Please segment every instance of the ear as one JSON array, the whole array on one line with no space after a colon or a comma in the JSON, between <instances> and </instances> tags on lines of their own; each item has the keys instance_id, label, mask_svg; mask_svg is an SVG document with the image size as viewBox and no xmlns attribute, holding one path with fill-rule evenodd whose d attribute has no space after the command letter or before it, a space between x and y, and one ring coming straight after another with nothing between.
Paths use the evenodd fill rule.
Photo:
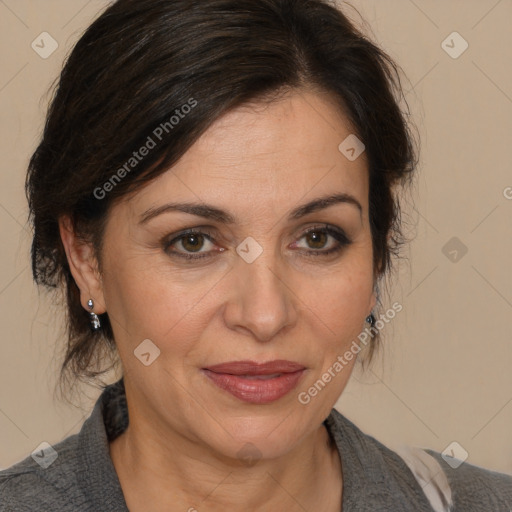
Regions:
<instances>
[{"instance_id":1,"label":"ear","mask_svg":"<svg viewBox=\"0 0 512 512\"><path fill-rule=\"evenodd\" d=\"M88 300L92 299L94 303L93 313L100 314L106 312L101 275L98 269L98 264L92 244L88 243L76 236L71 219L66 214L59 219L59 229L61 238L66 254L71 273L80 291L80 301L85 310L91 312L87 304Z\"/></svg>"}]
</instances>

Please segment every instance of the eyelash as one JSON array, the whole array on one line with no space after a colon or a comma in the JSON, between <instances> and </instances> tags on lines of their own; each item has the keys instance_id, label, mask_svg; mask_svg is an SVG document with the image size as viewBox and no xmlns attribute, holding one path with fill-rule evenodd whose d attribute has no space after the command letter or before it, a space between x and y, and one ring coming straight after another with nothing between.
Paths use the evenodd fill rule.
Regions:
<instances>
[{"instance_id":1,"label":"eyelash","mask_svg":"<svg viewBox=\"0 0 512 512\"><path fill-rule=\"evenodd\" d=\"M303 251L309 256L325 256L342 251L342 250L353 242L347 237L343 231L333 228L328 225L316 226L305 231L301 236L299 240L313 232L318 233L324 233L333 237L338 243L337 248L326 250L307 250ZM202 230L191 228L181 233L169 241L165 241L163 245L165 252L171 255L175 255L186 260L197 260L212 256L209 252L195 254L187 253L182 253L175 251L169 251L170 247L190 235L201 235L206 237L209 241L213 243L213 234L207 229Z\"/></svg>"}]
</instances>

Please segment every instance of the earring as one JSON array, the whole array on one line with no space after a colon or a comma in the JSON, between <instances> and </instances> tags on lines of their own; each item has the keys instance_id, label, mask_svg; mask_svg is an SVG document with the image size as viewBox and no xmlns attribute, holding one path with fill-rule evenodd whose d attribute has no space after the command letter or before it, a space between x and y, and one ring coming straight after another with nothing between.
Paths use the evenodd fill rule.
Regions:
<instances>
[{"instance_id":1,"label":"earring","mask_svg":"<svg viewBox=\"0 0 512 512\"><path fill-rule=\"evenodd\" d=\"M370 313L370 315L366 317L366 322L370 324L370 325L372 328L376 321L376 320L374 315L372 314L374 313Z\"/></svg>"},{"instance_id":2,"label":"earring","mask_svg":"<svg viewBox=\"0 0 512 512\"><path fill-rule=\"evenodd\" d=\"M90 320L92 328L95 331L100 329L101 325L98 315L93 312L94 304L92 299L89 299L87 304L90 310L92 311L89 313L90 317Z\"/></svg>"}]
</instances>

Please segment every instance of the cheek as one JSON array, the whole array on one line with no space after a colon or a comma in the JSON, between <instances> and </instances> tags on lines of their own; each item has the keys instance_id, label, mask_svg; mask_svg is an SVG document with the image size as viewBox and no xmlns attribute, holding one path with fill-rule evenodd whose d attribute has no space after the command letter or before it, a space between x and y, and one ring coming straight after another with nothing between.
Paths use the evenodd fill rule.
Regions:
<instances>
[{"instance_id":1,"label":"cheek","mask_svg":"<svg viewBox=\"0 0 512 512\"><path fill-rule=\"evenodd\" d=\"M121 341L121 345L135 347L143 340L149 338L162 350L171 339L174 354L182 354L189 350L192 340L197 339L204 328L205 318L204 308L207 302L208 294L219 278L218 274L190 270L177 272L170 267L151 265L151 258L142 256L118 262L114 268L116 272L110 273L111 279L104 280L106 293L107 309L112 320L116 340Z\"/></svg>"},{"instance_id":2,"label":"cheek","mask_svg":"<svg viewBox=\"0 0 512 512\"><path fill-rule=\"evenodd\" d=\"M322 302L322 310L332 328L336 332L345 332L347 327L361 324L367 312L367 306L372 289L372 281L365 275L352 274L341 276L337 279L333 278L330 283L319 297Z\"/></svg>"},{"instance_id":3,"label":"cheek","mask_svg":"<svg viewBox=\"0 0 512 512\"><path fill-rule=\"evenodd\" d=\"M298 295L302 300L304 309L303 313L311 318L311 322L315 322L322 333L327 333L326 337L321 337L327 346L334 344L338 346L348 339L358 335L364 323L365 318L369 312L369 305L373 289L372 265L368 255L359 252L344 260L335 271L326 272L315 277L301 280Z\"/></svg>"},{"instance_id":4,"label":"cheek","mask_svg":"<svg viewBox=\"0 0 512 512\"><path fill-rule=\"evenodd\" d=\"M373 286L371 267L356 265L348 265L326 279L317 280L315 287L309 286L308 307L304 309L303 315L315 344L315 370L301 388L298 397L299 403L309 406L319 416L326 416L346 386L360 351L356 349L360 344L358 337L363 329ZM308 291L303 288L303 294Z\"/></svg>"}]
</instances>

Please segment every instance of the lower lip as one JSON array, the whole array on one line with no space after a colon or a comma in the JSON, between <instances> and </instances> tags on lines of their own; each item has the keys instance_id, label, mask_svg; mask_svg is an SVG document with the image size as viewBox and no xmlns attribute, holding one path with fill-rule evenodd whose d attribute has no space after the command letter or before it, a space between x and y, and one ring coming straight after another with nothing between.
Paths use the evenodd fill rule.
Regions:
<instances>
[{"instance_id":1,"label":"lower lip","mask_svg":"<svg viewBox=\"0 0 512 512\"><path fill-rule=\"evenodd\" d=\"M245 402L257 404L264 404L273 402L283 397L296 387L306 369L291 373L284 373L277 377L264 380L252 378L247 378L229 374L216 373L206 369L201 370L220 388L230 393L237 398Z\"/></svg>"}]
</instances>

